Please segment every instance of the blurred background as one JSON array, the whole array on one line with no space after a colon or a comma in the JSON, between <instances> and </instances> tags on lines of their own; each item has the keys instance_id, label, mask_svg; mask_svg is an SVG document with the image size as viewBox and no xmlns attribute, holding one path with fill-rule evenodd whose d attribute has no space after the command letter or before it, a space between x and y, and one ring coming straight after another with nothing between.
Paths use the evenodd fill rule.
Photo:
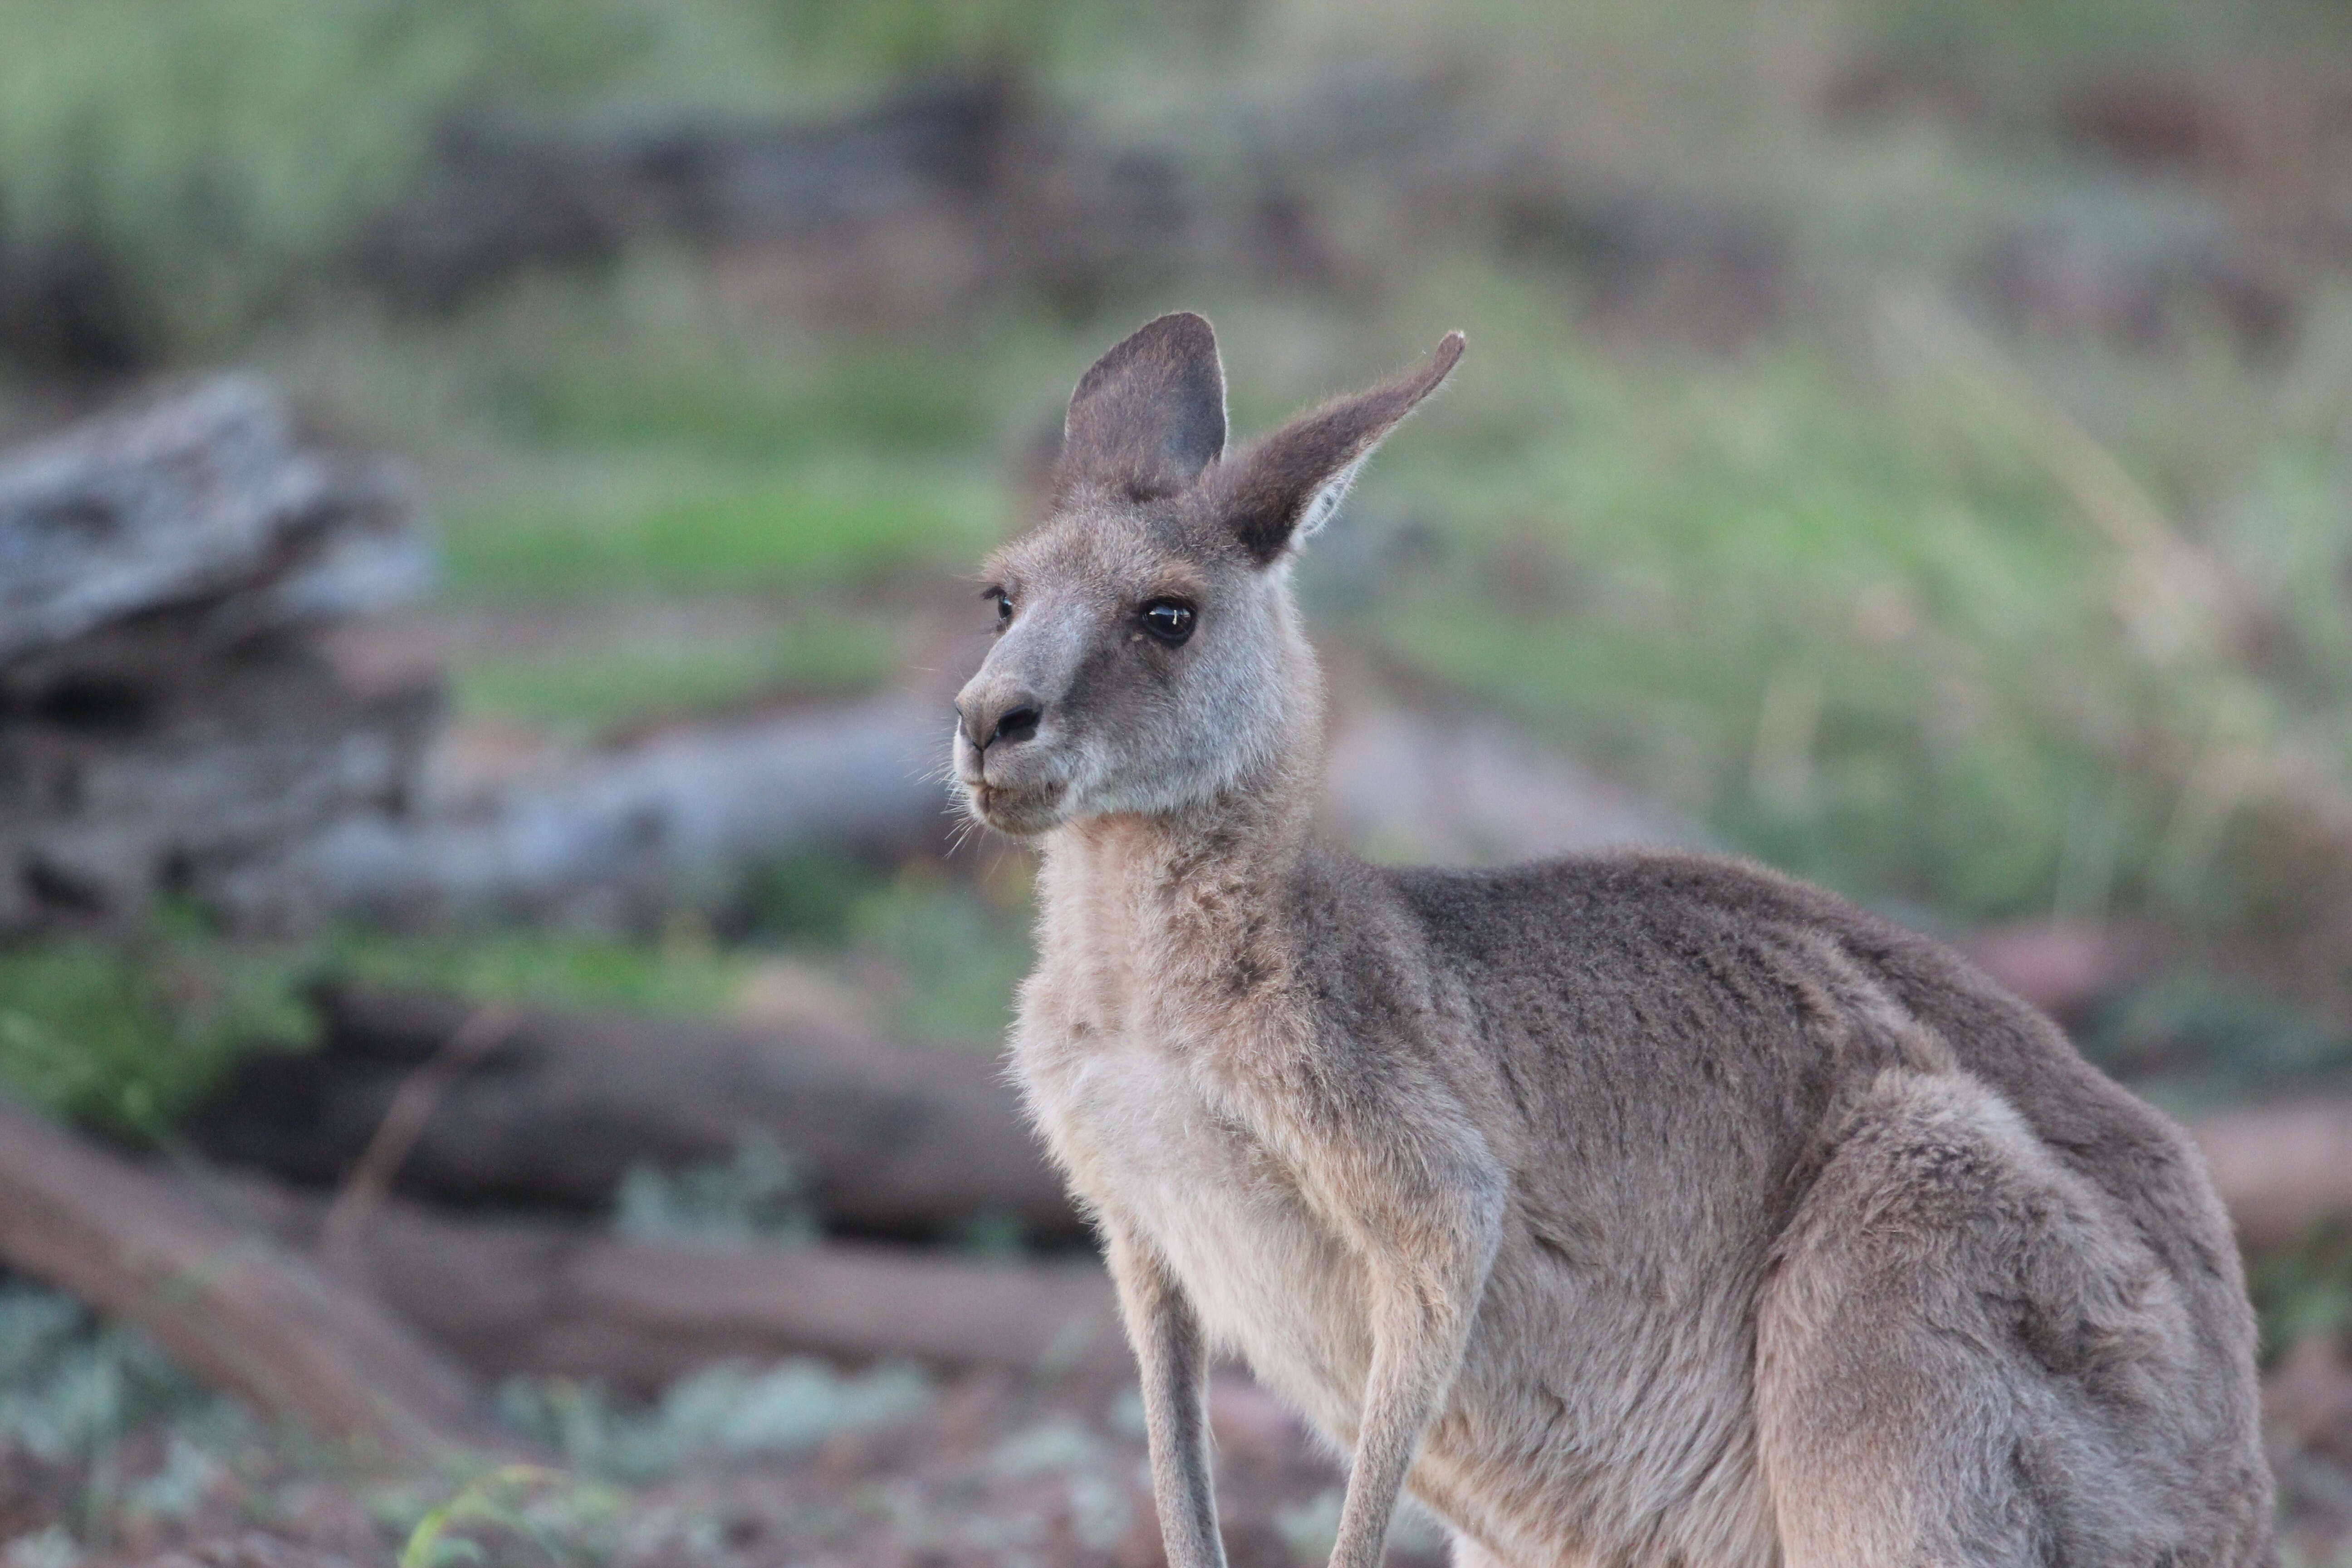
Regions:
<instances>
[{"instance_id":1,"label":"blurred background","mask_svg":"<svg viewBox=\"0 0 2352 1568\"><path fill-rule=\"evenodd\" d=\"M2250 1247L2294 1560L2343 1562L2352 1509L2352 14L2324 0L1601 0L1545 7L1422 0L0 0L0 1087L22 1108L0 1180L0 1537L7 1566L456 1561L1155 1563L1139 1422L1082 1232L1035 1162L992 1062L1028 951L1030 863L1014 846L960 836L939 784L948 699L983 647L978 558L1028 519L1076 374L1147 316L1194 308L1217 322L1242 435L1469 333L1454 384L1385 449L1299 575L1336 693L1333 830L1377 858L1494 861L1637 840L1746 853L1949 939L2064 1022L2091 1058L2199 1129ZM1318 1563L1337 1519L1336 1473L1264 1394L1221 1373L1215 1408L1236 1563ZM362 1335L353 1389L253 1351ZM1436 1561L1433 1535L1408 1524L1399 1560Z\"/></svg>"}]
</instances>

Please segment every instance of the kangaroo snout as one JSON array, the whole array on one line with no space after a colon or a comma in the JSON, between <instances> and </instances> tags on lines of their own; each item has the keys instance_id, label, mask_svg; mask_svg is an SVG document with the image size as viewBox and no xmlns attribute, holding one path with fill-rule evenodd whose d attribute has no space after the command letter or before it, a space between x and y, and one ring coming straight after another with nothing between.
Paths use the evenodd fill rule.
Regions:
<instances>
[{"instance_id":1,"label":"kangaroo snout","mask_svg":"<svg viewBox=\"0 0 2352 1568\"><path fill-rule=\"evenodd\" d=\"M1023 689L999 689L974 693L969 687L955 705L965 739L977 752L985 752L994 746L1013 746L1034 738L1043 721L1045 707L1043 700Z\"/></svg>"},{"instance_id":2,"label":"kangaroo snout","mask_svg":"<svg viewBox=\"0 0 2352 1568\"><path fill-rule=\"evenodd\" d=\"M1066 761L1058 745L1037 743L1048 704L1028 679L1014 671L983 669L955 700L954 773L967 806L978 819L1001 831L1021 837L1045 830L1059 821L1067 797Z\"/></svg>"}]
</instances>

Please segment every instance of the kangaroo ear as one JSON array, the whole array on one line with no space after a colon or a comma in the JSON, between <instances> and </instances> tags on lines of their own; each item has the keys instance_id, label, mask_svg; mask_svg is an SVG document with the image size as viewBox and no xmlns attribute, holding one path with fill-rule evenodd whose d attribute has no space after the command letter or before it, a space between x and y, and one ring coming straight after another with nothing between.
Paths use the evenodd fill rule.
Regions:
<instances>
[{"instance_id":1,"label":"kangaroo ear","mask_svg":"<svg viewBox=\"0 0 2352 1568\"><path fill-rule=\"evenodd\" d=\"M1138 500L1171 495L1188 488L1223 450L1226 434L1224 380L1213 331L1204 317L1184 311L1159 317L1111 349L1081 378L1069 403L1056 477L1062 483L1088 479L1115 485Z\"/></svg>"},{"instance_id":2,"label":"kangaroo ear","mask_svg":"<svg viewBox=\"0 0 2352 1568\"><path fill-rule=\"evenodd\" d=\"M1270 563L1296 541L1309 535L1336 511L1356 473L1378 443L1442 383L1464 353L1465 336L1457 331L1444 337L1428 363L1398 379L1304 415L1261 439L1221 472L1219 498L1223 513L1252 557L1260 564Z\"/></svg>"}]
</instances>

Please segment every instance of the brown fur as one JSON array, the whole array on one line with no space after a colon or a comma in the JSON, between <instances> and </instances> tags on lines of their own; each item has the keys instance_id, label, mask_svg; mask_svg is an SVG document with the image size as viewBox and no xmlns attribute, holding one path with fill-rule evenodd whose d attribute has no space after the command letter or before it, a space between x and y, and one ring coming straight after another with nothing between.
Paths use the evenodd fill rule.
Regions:
<instances>
[{"instance_id":1,"label":"brown fur","mask_svg":"<svg viewBox=\"0 0 2352 1568\"><path fill-rule=\"evenodd\" d=\"M2181 1131L2085 1065L2053 1026L1943 948L1751 865L1689 856L1622 854L1481 873L1373 868L1319 843L1309 829L1320 765L1320 684L1288 596L1287 563L1375 443L1451 369L1458 336L1420 374L1307 416L1233 459L1223 456L1223 381L1206 321L1180 316L1150 324L1080 383L1054 515L992 564L1009 609L1005 636L958 701L957 772L975 814L1042 847L1041 963L1023 991L1013 1059L1049 1146L1100 1225L1143 1376L1157 1498L1174 1568L1220 1564L1201 1400L1210 1347L1231 1347L1352 1457L1336 1564L1374 1565L1402 1487L1449 1524L1463 1564L2254 1564L2270 1561L2270 1479L2259 1447L2251 1317L2226 1221ZM1181 647L1154 636L1145 608L1178 599L1195 616Z\"/></svg>"}]
</instances>

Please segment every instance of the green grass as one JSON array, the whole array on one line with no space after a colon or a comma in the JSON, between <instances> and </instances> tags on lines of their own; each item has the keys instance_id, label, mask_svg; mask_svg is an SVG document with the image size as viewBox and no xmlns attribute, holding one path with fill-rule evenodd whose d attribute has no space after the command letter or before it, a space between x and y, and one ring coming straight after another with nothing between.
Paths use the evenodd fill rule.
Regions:
<instances>
[{"instance_id":1,"label":"green grass","mask_svg":"<svg viewBox=\"0 0 2352 1568\"><path fill-rule=\"evenodd\" d=\"M899 628L879 614L854 615L812 609L793 611L776 626L746 632L724 627L689 640L622 640L605 647L567 647L509 655L470 653L455 662L451 671L458 710L469 716L494 716L569 731L598 732L648 717L715 710L758 699L834 695L871 689L898 674Z\"/></svg>"},{"instance_id":2,"label":"green grass","mask_svg":"<svg viewBox=\"0 0 2352 1568\"><path fill-rule=\"evenodd\" d=\"M2143 809L2096 749L2061 733L2031 688L2045 659L2110 680L2100 563L2044 490L1939 463L1869 387L1803 348L1771 350L1719 368L1634 368L1554 339L1531 351L1506 344L1461 374L1528 390L1555 412L1505 458L1449 462L1444 406L1399 439L1399 452L1363 486L1370 518L1434 519L1428 539L1389 543L1378 586L1337 605L1333 624L1420 669L1517 712L1630 783L1700 815L1732 843L1849 889L1980 917L2047 909L2065 847L2068 804L2089 793L2105 811Z\"/></svg>"},{"instance_id":3,"label":"green grass","mask_svg":"<svg viewBox=\"0 0 2352 1568\"><path fill-rule=\"evenodd\" d=\"M854 459L816 465L729 468L648 464L599 476L574 494L484 503L450 512L443 528L448 585L457 595L524 600L758 590L806 592L820 585L867 584L914 566L947 570L984 552L996 535L999 503L995 487L984 477L953 468Z\"/></svg>"},{"instance_id":4,"label":"green grass","mask_svg":"<svg viewBox=\"0 0 2352 1568\"><path fill-rule=\"evenodd\" d=\"M278 954L240 952L192 934L158 930L126 945L69 940L0 953L0 1084L38 1109L121 1135L152 1136L201 1098L237 1058L255 1049L292 1048L308 1038L312 1025L291 969Z\"/></svg>"},{"instance_id":5,"label":"green grass","mask_svg":"<svg viewBox=\"0 0 2352 1568\"><path fill-rule=\"evenodd\" d=\"M691 922L682 922L667 940L651 944L616 937L503 928L410 937L350 930L330 939L306 959L308 972L369 985L437 991L484 1001L503 1000L553 1005L691 1014L721 1011L731 1002L749 967L744 956L719 950Z\"/></svg>"},{"instance_id":6,"label":"green grass","mask_svg":"<svg viewBox=\"0 0 2352 1568\"><path fill-rule=\"evenodd\" d=\"M994 874L960 881L931 863L917 862L879 881L872 870L817 848L787 858L755 875L747 901L751 934L756 942L783 942L827 958L873 1005L878 1024L905 1038L992 1047L1009 1025L1014 987L1034 961L1031 932L1034 915L1025 865L998 861Z\"/></svg>"},{"instance_id":7,"label":"green grass","mask_svg":"<svg viewBox=\"0 0 2352 1568\"><path fill-rule=\"evenodd\" d=\"M2261 1322L2261 1354L2268 1364L2306 1338L2321 1334L2339 1338L2352 1333L2352 1229L2340 1221L2317 1226L2294 1247L2255 1256L2249 1260L2248 1283Z\"/></svg>"},{"instance_id":8,"label":"green grass","mask_svg":"<svg viewBox=\"0 0 2352 1568\"><path fill-rule=\"evenodd\" d=\"M919 863L887 886L860 897L848 910L847 935L851 952L877 960L884 1022L912 1038L993 1047L1010 1025L1013 989L1034 962L1026 879L999 887L960 885Z\"/></svg>"},{"instance_id":9,"label":"green grass","mask_svg":"<svg viewBox=\"0 0 2352 1568\"><path fill-rule=\"evenodd\" d=\"M48 1113L119 1136L152 1139L197 1105L237 1060L254 1051L304 1049L315 1037L315 1020L304 998L311 983L331 978L544 1005L686 1013L719 1012L731 1004L749 965L686 927L659 945L572 933L501 930L414 937L346 931L300 943L241 943L166 919L126 943L61 938L0 952L0 1089Z\"/></svg>"},{"instance_id":10,"label":"green grass","mask_svg":"<svg viewBox=\"0 0 2352 1568\"><path fill-rule=\"evenodd\" d=\"M993 419L981 403L974 376L944 373L940 354L889 342L793 345L796 353L761 336L710 338L707 319L680 344L674 320L631 333L625 346L593 338L579 342L541 374L501 382L489 408L501 428L530 442L572 447L688 449L721 459L757 462L843 451L905 455L967 452L993 436Z\"/></svg>"}]
</instances>

